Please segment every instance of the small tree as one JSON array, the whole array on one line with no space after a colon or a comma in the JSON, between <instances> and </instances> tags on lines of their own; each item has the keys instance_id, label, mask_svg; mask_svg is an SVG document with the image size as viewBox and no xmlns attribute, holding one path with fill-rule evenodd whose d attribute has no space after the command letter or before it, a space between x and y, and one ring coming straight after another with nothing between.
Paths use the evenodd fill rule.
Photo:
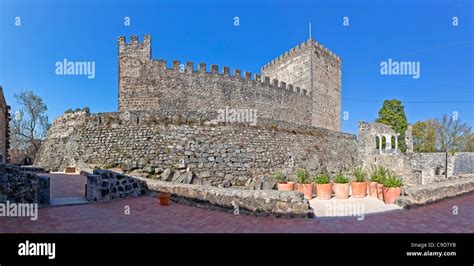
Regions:
<instances>
[{"instance_id":1,"label":"small tree","mask_svg":"<svg viewBox=\"0 0 474 266\"><path fill-rule=\"evenodd\" d=\"M413 146L415 152L436 152L436 129L435 124L432 119L428 121L419 121L414 124L412 132L413 136Z\"/></svg>"},{"instance_id":2,"label":"small tree","mask_svg":"<svg viewBox=\"0 0 474 266\"><path fill-rule=\"evenodd\" d=\"M395 132L400 134L398 141L400 150L404 152L406 151L405 136L405 132L408 126L408 124L403 105L402 105L401 101L394 99L390 100L385 100L382 107L378 112L379 116L376 122L388 125L392 127ZM383 142L382 145L386 145Z\"/></svg>"},{"instance_id":3,"label":"small tree","mask_svg":"<svg viewBox=\"0 0 474 266\"><path fill-rule=\"evenodd\" d=\"M25 91L14 95L14 97L17 101L20 107L17 113L10 122L11 140L11 147L19 149L31 149L33 154L29 154L34 158L39 149L41 142L46 135L49 125L48 118L46 114L47 108L42 99L31 91Z\"/></svg>"},{"instance_id":4,"label":"small tree","mask_svg":"<svg viewBox=\"0 0 474 266\"><path fill-rule=\"evenodd\" d=\"M444 152L453 151L460 151L464 149L464 145L463 141L467 135L471 134L471 129L469 125L462 122L459 118L455 119L452 117L445 114L441 119L437 121L436 131L437 139L437 147L439 151L446 151Z\"/></svg>"}]
</instances>

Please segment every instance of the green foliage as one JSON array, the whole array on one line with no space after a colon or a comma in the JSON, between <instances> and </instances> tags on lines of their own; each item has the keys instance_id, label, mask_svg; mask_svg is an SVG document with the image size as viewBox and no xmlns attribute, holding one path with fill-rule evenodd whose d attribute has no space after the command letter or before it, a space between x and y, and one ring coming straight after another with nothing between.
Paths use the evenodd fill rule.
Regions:
<instances>
[{"instance_id":1,"label":"green foliage","mask_svg":"<svg viewBox=\"0 0 474 266\"><path fill-rule=\"evenodd\" d=\"M365 182L366 180L367 174L368 173L361 168L363 167L358 166L354 168L353 172L355 179L356 182Z\"/></svg>"},{"instance_id":2,"label":"green foliage","mask_svg":"<svg viewBox=\"0 0 474 266\"><path fill-rule=\"evenodd\" d=\"M286 181L285 176L282 171L278 171L274 173L273 178L276 182L281 183L287 182Z\"/></svg>"},{"instance_id":3,"label":"green foliage","mask_svg":"<svg viewBox=\"0 0 474 266\"><path fill-rule=\"evenodd\" d=\"M373 166L372 169L370 176L371 181L374 182L383 183L387 175L388 171L384 166Z\"/></svg>"},{"instance_id":4,"label":"green foliage","mask_svg":"<svg viewBox=\"0 0 474 266\"><path fill-rule=\"evenodd\" d=\"M379 116L376 122L384 124L391 126L394 131L400 134L398 141L400 150L405 153L406 149L405 139L405 132L408 126L408 122L405 114L404 107L400 101L395 99L390 100L385 100L382 107L378 112ZM384 145L386 144L382 143Z\"/></svg>"},{"instance_id":5,"label":"green foliage","mask_svg":"<svg viewBox=\"0 0 474 266\"><path fill-rule=\"evenodd\" d=\"M295 175L297 183L302 184L307 184L311 183L310 176L309 178L309 173L304 169L300 169L302 168L295 170Z\"/></svg>"},{"instance_id":6,"label":"green foliage","mask_svg":"<svg viewBox=\"0 0 474 266\"><path fill-rule=\"evenodd\" d=\"M435 123L431 120L427 121L419 121L414 124L412 131L414 152L436 152L436 132Z\"/></svg>"},{"instance_id":7,"label":"green foliage","mask_svg":"<svg viewBox=\"0 0 474 266\"><path fill-rule=\"evenodd\" d=\"M401 178L400 178L394 173L395 172L389 171L386 178L383 181L384 188L385 187L394 187L392 188L401 187L403 184Z\"/></svg>"},{"instance_id":8,"label":"green foliage","mask_svg":"<svg viewBox=\"0 0 474 266\"><path fill-rule=\"evenodd\" d=\"M330 183L330 178L328 174L322 173L324 174L320 174L316 175L315 182L317 184L326 184Z\"/></svg>"},{"instance_id":9,"label":"green foliage","mask_svg":"<svg viewBox=\"0 0 474 266\"><path fill-rule=\"evenodd\" d=\"M340 184L344 184L349 183L349 178L340 173L338 174L334 177L334 182Z\"/></svg>"},{"instance_id":10,"label":"green foliage","mask_svg":"<svg viewBox=\"0 0 474 266\"><path fill-rule=\"evenodd\" d=\"M64 113L67 114L76 113L82 111L88 113L86 114L90 114L90 108L88 107L83 107L85 108L80 109L82 108L77 108L74 110L70 108L65 111Z\"/></svg>"}]
</instances>

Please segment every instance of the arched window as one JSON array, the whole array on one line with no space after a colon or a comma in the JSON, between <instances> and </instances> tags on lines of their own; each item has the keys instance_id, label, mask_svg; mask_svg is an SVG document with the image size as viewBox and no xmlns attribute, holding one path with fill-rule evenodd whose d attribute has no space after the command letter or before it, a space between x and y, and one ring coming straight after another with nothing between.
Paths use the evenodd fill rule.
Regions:
<instances>
[{"instance_id":1,"label":"arched window","mask_svg":"<svg viewBox=\"0 0 474 266\"><path fill-rule=\"evenodd\" d=\"M396 136L391 136L391 149L394 150L396 149Z\"/></svg>"},{"instance_id":2,"label":"arched window","mask_svg":"<svg viewBox=\"0 0 474 266\"><path fill-rule=\"evenodd\" d=\"M381 143L382 143L381 148L383 151L386 147L386 145L387 141L385 136L382 136L381 139Z\"/></svg>"}]
</instances>

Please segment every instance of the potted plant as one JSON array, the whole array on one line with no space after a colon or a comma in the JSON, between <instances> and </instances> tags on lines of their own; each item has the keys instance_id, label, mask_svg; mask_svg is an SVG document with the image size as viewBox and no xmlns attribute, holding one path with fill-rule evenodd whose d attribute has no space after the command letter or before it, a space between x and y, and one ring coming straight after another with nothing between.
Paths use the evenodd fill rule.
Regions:
<instances>
[{"instance_id":1,"label":"potted plant","mask_svg":"<svg viewBox=\"0 0 474 266\"><path fill-rule=\"evenodd\" d=\"M277 183L277 189L281 191L293 191L294 189L294 182L288 181L286 180L285 176L282 171L279 171L275 172L273 177L274 179Z\"/></svg>"},{"instance_id":2,"label":"potted plant","mask_svg":"<svg viewBox=\"0 0 474 266\"><path fill-rule=\"evenodd\" d=\"M373 167L370 175L369 190L369 195L372 197L377 197L377 189L378 175L378 171L377 166Z\"/></svg>"},{"instance_id":3,"label":"potted plant","mask_svg":"<svg viewBox=\"0 0 474 266\"><path fill-rule=\"evenodd\" d=\"M308 199L312 199L314 187L314 185L311 181L309 174L305 169L297 169L295 173L297 183L296 186L296 190L303 193L305 198Z\"/></svg>"},{"instance_id":4,"label":"potted plant","mask_svg":"<svg viewBox=\"0 0 474 266\"><path fill-rule=\"evenodd\" d=\"M332 184L330 181L329 175L325 174L320 174L315 177L316 188L316 194L318 199L323 200L329 200L332 196Z\"/></svg>"},{"instance_id":5,"label":"potted plant","mask_svg":"<svg viewBox=\"0 0 474 266\"><path fill-rule=\"evenodd\" d=\"M376 197L382 200L383 198L383 180L384 180L388 170L385 167L381 166L373 166L372 169L371 177L371 181L369 185L369 193L371 197Z\"/></svg>"},{"instance_id":6,"label":"potted plant","mask_svg":"<svg viewBox=\"0 0 474 266\"><path fill-rule=\"evenodd\" d=\"M366 197L367 193L367 183L366 181L367 173L359 166L355 168L353 172L355 179L351 184L351 189L352 193L351 196L357 198L362 198Z\"/></svg>"},{"instance_id":7,"label":"potted plant","mask_svg":"<svg viewBox=\"0 0 474 266\"><path fill-rule=\"evenodd\" d=\"M347 199L349 196L349 191L350 185L349 178L340 173L334 177L334 184L335 198L338 199Z\"/></svg>"},{"instance_id":8,"label":"potted plant","mask_svg":"<svg viewBox=\"0 0 474 266\"><path fill-rule=\"evenodd\" d=\"M160 205L165 206L169 205L170 197L171 197L171 193L167 192L160 192L159 197Z\"/></svg>"},{"instance_id":9,"label":"potted plant","mask_svg":"<svg viewBox=\"0 0 474 266\"><path fill-rule=\"evenodd\" d=\"M385 204L393 204L400 197L401 193L401 188L403 184L401 178L400 178L393 172L389 172L388 177L384 180L383 197Z\"/></svg>"}]
</instances>

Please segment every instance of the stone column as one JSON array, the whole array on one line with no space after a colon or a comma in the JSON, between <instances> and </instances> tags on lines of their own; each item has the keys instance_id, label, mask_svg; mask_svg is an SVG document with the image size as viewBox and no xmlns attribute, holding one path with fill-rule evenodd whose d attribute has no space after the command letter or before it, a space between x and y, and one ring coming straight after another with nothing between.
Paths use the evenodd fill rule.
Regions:
<instances>
[{"instance_id":1,"label":"stone column","mask_svg":"<svg viewBox=\"0 0 474 266\"><path fill-rule=\"evenodd\" d=\"M384 148L388 151L392 150L391 149L391 135L387 134L385 135L386 139L386 148Z\"/></svg>"},{"instance_id":2,"label":"stone column","mask_svg":"<svg viewBox=\"0 0 474 266\"><path fill-rule=\"evenodd\" d=\"M398 138L400 134L398 132L395 136L395 151L399 150L398 149Z\"/></svg>"}]
</instances>

